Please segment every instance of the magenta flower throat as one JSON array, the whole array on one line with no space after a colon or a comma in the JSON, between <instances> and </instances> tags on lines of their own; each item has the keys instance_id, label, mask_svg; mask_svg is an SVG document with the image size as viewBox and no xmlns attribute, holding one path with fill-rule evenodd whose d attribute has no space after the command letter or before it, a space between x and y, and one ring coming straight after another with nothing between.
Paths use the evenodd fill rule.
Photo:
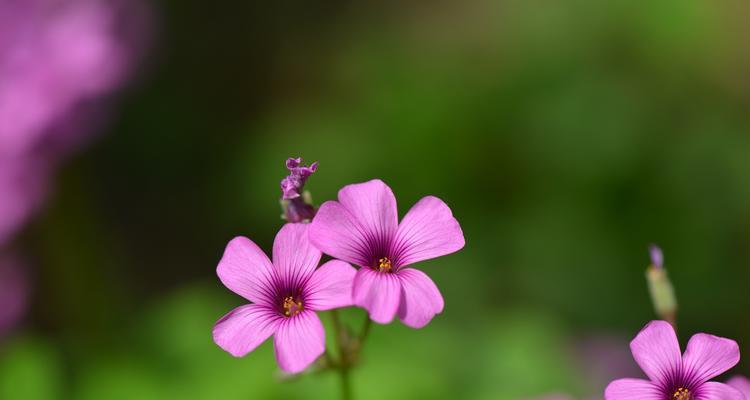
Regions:
<instances>
[{"instance_id":1,"label":"magenta flower throat","mask_svg":"<svg viewBox=\"0 0 750 400\"><path fill-rule=\"evenodd\" d=\"M421 328L443 309L443 298L434 282L424 273L416 269L406 267L417 262L456 252L464 246L465 242L461 228L448 206L441 200L433 196L424 197L413 206L399 224L396 200L390 188L381 180L372 180L364 183L345 186L338 192L338 201L329 201L322 204L310 227L310 238L313 244L327 254L361 267L354 279L352 296L355 305L365 308L373 321L383 324L390 322L396 314L408 327Z\"/></svg>"}]
</instances>

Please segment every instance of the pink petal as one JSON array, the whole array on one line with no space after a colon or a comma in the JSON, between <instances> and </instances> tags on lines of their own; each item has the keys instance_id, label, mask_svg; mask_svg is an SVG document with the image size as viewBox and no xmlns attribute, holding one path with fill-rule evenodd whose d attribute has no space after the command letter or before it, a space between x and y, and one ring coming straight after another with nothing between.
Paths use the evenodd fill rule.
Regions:
<instances>
[{"instance_id":1,"label":"pink petal","mask_svg":"<svg viewBox=\"0 0 750 400\"><path fill-rule=\"evenodd\" d=\"M442 297L437 287L431 279L423 272L412 268L400 269L397 275L401 283L402 289L402 296L398 312L399 317L404 324L413 328L421 328L428 324L432 318L443 310L444 302Z\"/></svg>"},{"instance_id":2,"label":"pink petal","mask_svg":"<svg viewBox=\"0 0 750 400\"><path fill-rule=\"evenodd\" d=\"M389 187L381 180L375 179L364 183L347 185L338 192L339 203L348 210L363 230L370 245L370 249L378 256L385 256L398 227L398 214L395 196Z\"/></svg>"},{"instance_id":3,"label":"pink petal","mask_svg":"<svg viewBox=\"0 0 750 400\"><path fill-rule=\"evenodd\" d=\"M317 359L325 351L325 337L323 325L314 311L306 310L291 318L284 318L274 336L275 350L277 361L282 370L291 373L301 372Z\"/></svg>"},{"instance_id":4,"label":"pink petal","mask_svg":"<svg viewBox=\"0 0 750 400\"><path fill-rule=\"evenodd\" d=\"M605 400L663 400L663 397L658 387L649 381L638 379L619 379L610 383L605 390Z\"/></svg>"},{"instance_id":5,"label":"pink petal","mask_svg":"<svg viewBox=\"0 0 750 400\"><path fill-rule=\"evenodd\" d=\"M708 334L700 333L694 335L689 341L683 357L683 365L687 373L694 377L694 379L700 382L704 382L727 371L739 362L740 357L739 348L736 341Z\"/></svg>"},{"instance_id":6,"label":"pink petal","mask_svg":"<svg viewBox=\"0 0 750 400\"><path fill-rule=\"evenodd\" d=\"M353 264L366 267L369 263L368 256L369 249L367 239L363 229L347 209L339 203L334 201L328 201L321 205L309 228L309 237L314 246L330 256Z\"/></svg>"},{"instance_id":7,"label":"pink petal","mask_svg":"<svg viewBox=\"0 0 750 400\"><path fill-rule=\"evenodd\" d=\"M681 364L681 357L679 345L676 335L672 327L668 322L662 321L652 321L644 327L630 344L632 354L640 367L653 382L665 382L669 375L680 368Z\"/></svg>"},{"instance_id":8,"label":"pink petal","mask_svg":"<svg viewBox=\"0 0 750 400\"><path fill-rule=\"evenodd\" d=\"M750 398L750 380L742 376L734 376L726 383L729 385L737 389L743 393L746 397Z\"/></svg>"},{"instance_id":9,"label":"pink petal","mask_svg":"<svg viewBox=\"0 0 750 400\"><path fill-rule=\"evenodd\" d=\"M236 308L217 321L213 330L213 338L216 344L226 351L236 357L241 357L252 351L274 333L283 318L275 311L265 306L254 304L250 304Z\"/></svg>"},{"instance_id":10,"label":"pink petal","mask_svg":"<svg viewBox=\"0 0 750 400\"><path fill-rule=\"evenodd\" d=\"M377 323L384 324L390 323L397 311L400 302L401 290L401 284L395 274L381 272L377 272L368 268L362 268L357 271L354 281L352 293L354 304L365 309L369 312L370 318Z\"/></svg>"},{"instance_id":11,"label":"pink petal","mask_svg":"<svg viewBox=\"0 0 750 400\"><path fill-rule=\"evenodd\" d=\"M454 218L450 209L442 200L433 196L428 196L423 198L412 207L403 219L399 226L394 243L394 256L398 261L398 265L402 266L452 253L462 248L465 243L464 237L458 221Z\"/></svg>"},{"instance_id":12,"label":"pink petal","mask_svg":"<svg viewBox=\"0 0 750 400\"><path fill-rule=\"evenodd\" d=\"M308 224L296 223L288 223L283 226L278 233L275 238L273 246L273 264L279 277L287 285L295 286L305 281L311 277L321 258L321 252L310 243L308 236Z\"/></svg>"},{"instance_id":13,"label":"pink petal","mask_svg":"<svg viewBox=\"0 0 750 400\"><path fill-rule=\"evenodd\" d=\"M706 382L700 388L700 400L745 400L746 398L744 394L738 390L726 384L715 382Z\"/></svg>"},{"instance_id":14,"label":"pink petal","mask_svg":"<svg viewBox=\"0 0 750 400\"><path fill-rule=\"evenodd\" d=\"M350 306L353 304L352 297L352 291L353 281L357 271L348 263L338 260L332 260L322 265L318 270L317 269L314 273L306 288L306 305L309 309L322 311L337 308Z\"/></svg>"},{"instance_id":15,"label":"pink petal","mask_svg":"<svg viewBox=\"0 0 750 400\"><path fill-rule=\"evenodd\" d=\"M252 302L262 304L269 304L273 302L271 290L274 270L270 260L257 245L245 237L236 237L229 242L225 250L224 254L217 267L217 274L224 285L232 291Z\"/></svg>"}]
</instances>

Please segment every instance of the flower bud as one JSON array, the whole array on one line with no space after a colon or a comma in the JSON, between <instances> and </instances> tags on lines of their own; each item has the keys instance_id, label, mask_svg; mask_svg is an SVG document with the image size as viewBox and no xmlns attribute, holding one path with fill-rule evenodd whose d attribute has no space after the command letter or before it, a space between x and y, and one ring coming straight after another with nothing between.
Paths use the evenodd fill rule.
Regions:
<instances>
[{"instance_id":1,"label":"flower bud","mask_svg":"<svg viewBox=\"0 0 750 400\"><path fill-rule=\"evenodd\" d=\"M280 185L282 190L281 205L283 212L282 218L291 223L304 222L310 222L314 216L316 211L313 205L310 193L303 190L307 180L317 169L318 163L316 162L308 166L302 165L302 158L289 158L286 162L286 166L289 171L289 175L282 180Z\"/></svg>"},{"instance_id":2,"label":"flower bud","mask_svg":"<svg viewBox=\"0 0 750 400\"><path fill-rule=\"evenodd\" d=\"M666 270L663 265L663 254L661 250L658 246L652 245L650 247L651 265L647 268L646 275L649 291L656 314L661 318L670 322L674 327L676 320L677 306L677 302L673 287Z\"/></svg>"}]
</instances>

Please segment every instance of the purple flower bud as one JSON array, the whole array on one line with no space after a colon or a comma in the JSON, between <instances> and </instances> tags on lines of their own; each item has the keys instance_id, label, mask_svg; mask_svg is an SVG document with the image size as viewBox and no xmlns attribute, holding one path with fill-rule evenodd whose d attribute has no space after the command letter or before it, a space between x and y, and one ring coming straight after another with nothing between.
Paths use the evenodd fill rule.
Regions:
<instances>
[{"instance_id":1,"label":"purple flower bud","mask_svg":"<svg viewBox=\"0 0 750 400\"><path fill-rule=\"evenodd\" d=\"M287 201L289 202L284 205L284 216L287 222L293 223L308 222L312 220L316 211L314 206L305 202L301 196Z\"/></svg>"},{"instance_id":2,"label":"purple flower bud","mask_svg":"<svg viewBox=\"0 0 750 400\"><path fill-rule=\"evenodd\" d=\"M289 176L285 177L281 182L282 198L284 200L290 200L298 198L301 196L305 183L309 176L316 171L318 164L319 163L315 162L309 166L305 166L301 164L302 160L301 158L289 158L286 162L286 167L290 172Z\"/></svg>"},{"instance_id":3,"label":"purple flower bud","mask_svg":"<svg viewBox=\"0 0 750 400\"><path fill-rule=\"evenodd\" d=\"M654 244L649 246L649 251L651 260L651 264L656 268L660 269L663 268L663 253L660 247Z\"/></svg>"}]
</instances>

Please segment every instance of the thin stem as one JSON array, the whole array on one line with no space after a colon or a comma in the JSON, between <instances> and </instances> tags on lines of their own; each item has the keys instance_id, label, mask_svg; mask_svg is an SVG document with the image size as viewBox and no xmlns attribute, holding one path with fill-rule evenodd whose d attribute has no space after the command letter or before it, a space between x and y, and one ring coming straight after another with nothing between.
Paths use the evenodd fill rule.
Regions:
<instances>
[{"instance_id":1,"label":"thin stem","mask_svg":"<svg viewBox=\"0 0 750 400\"><path fill-rule=\"evenodd\" d=\"M346 366L342 366L339 370L340 372L341 380L342 400L350 400L353 398L352 395L350 380L349 368Z\"/></svg>"},{"instance_id":2,"label":"thin stem","mask_svg":"<svg viewBox=\"0 0 750 400\"><path fill-rule=\"evenodd\" d=\"M337 366L341 377L342 400L350 400L353 398L349 376L349 370L350 366L348 360L347 350L343 342L344 333L342 324L339 317L338 311L335 309L330 312L331 314L334 326L334 338L336 342L339 354L339 362Z\"/></svg>"}]
</instances>

